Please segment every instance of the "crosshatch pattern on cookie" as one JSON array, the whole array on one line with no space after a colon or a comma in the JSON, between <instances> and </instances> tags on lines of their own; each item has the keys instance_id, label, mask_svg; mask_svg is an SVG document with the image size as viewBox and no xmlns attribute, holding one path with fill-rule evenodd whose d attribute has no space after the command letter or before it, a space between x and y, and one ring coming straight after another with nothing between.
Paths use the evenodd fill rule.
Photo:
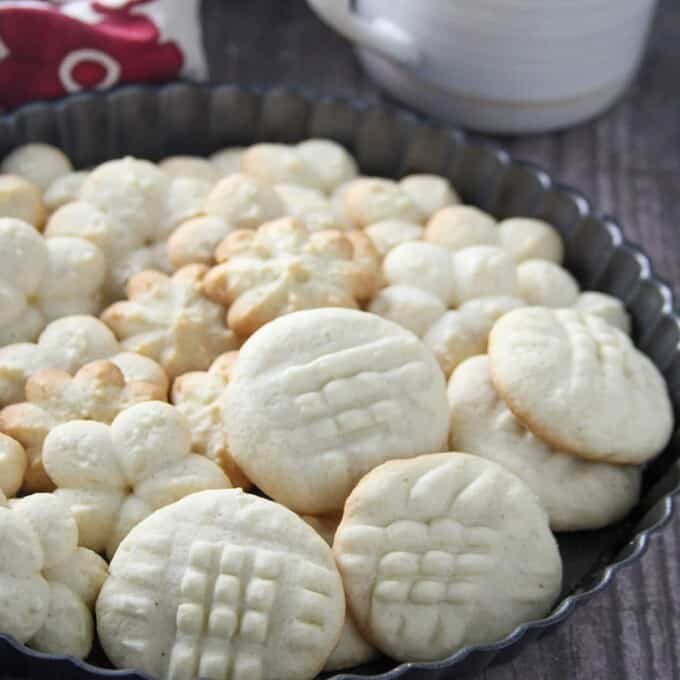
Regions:
<instances>
[{"instance_id":1,"label":"crosshatch pattern on cookie","mask_svg":"<svg viewBox=\"0 0 680 680\"><path fill-rule=\"evenodd\" d=\"M213 680L259 680L263 675L264 648L270 635L278 635L271 615L278 610L277 599L282 582L294 580L296 588L291 609L294 618L286 623L286 637L289 646L301 650L323 643L331 585L329 571L319 566L298 560L277 551L197 539L189 547L187 564L181 568L175 626L176 632L169 655L167 678L171 680L186 680L196 677L209 677ZM126 617L147 621L152 616L155 603L151 594L166 577L166 564L172 563L173 543L171 538L152 540L141 547L140 560L126 566L125 580L136 589L117 602L117 610ZM146 644L140 639L127 639L123 643L132 650Z\"/></svg>"}]
</instances>

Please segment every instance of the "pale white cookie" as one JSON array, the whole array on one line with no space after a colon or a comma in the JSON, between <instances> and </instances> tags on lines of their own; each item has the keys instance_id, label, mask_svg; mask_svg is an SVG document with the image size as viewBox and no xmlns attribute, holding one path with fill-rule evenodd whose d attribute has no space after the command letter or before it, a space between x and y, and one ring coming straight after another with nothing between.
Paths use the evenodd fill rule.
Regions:
<instances>
[{"instance_id":1,"label":"pale white cookie","mask_svg":"<svg viewBox=\"0 0 680 680\"><path fill-rule=\"evenodd\" d=\"M545 221L531 218L512 218L501 221L498 225L499 243L518 264L526 260L539 259L551 261L557 264L561 264L564 256L564 248L561 236L557 230Z\"/></svg>"},{"instance_id":2,"label":"pale white cookie","mask_svg":"<svg viewBox=\"0 0 680 680\"><path fill-rule=\"evenodd\" d=\"M21 176L38 186L41 191L45 191L56 179L73 171L73 166L67 156L59 149L51 145L40 143L30 143L17 148L5 157L0 166L0 173Z\"/></svg>"},{"instance_id":3,"label":"pale white cookie","mask_svg":"<svg viewBox=\"0 0 680 680\"><path fill-rule=\"evenodd\" d=\"M171 378L191 370L205 370L217 356L238 346L233 332L226 327L223 308L206 297L203 291L203 281L207 268L200 265L191 265L181 269L171 277L156 271L144 271L131 278L128 284L128 300L116 303L105 310L100 318L115 332L124 350L139 353L158 362Z\"/></svg>"},{"instance_id":4,"label":"pale white cookie","mask_svg":"<svg viewBox=\"0 0 680 680\"><path fill-rule=\"evenodd\" d=\"M388 459L408 457L443 447L448 431L444 379L432 354L411 332L374 315L347 309L317 309L284 316L264 326L243 345L225 395L224 418L231 454L248 477L271 497L300 513L317 514L339 510L354 485L368 471Z\"/></svg>"},{"instance_id":5,"label":"pale white cookie","mask_svg":"<svg viewBox=\"0 0 680 680\"><path fill-rule=\"evenodd\" d=\"M425 334L429 327L446 312L447 308L437 296L425 290L411 286L401 285L392 285L380 290L373 299L368 307L368 311L400 325L421 337Z\"/></svg>"},{"instance_id":6,"label":"pale white cookie","mask_svg":"<svg viewBox=\"0 0 680 680\"><path fill-rule=\"evenodd\" d=\"M121 370L114 364L105 360L99 360L85 365L73 376L67 372L55 369L44 369L33 374L27 381L25 393L26 401L8 406L0 411L0 430L17 440L24 448L28 456L28 465L23 480L23 490L29 492L53 490L54 486L46 474L42 460L42 451L45 438L52 429L63 423L79 419L110 423L118 413L133 404L145 401L165 399L168 394L152 383L127 381Z\"/></svg>"},{"instance_id":7,"label":"pale white cookie","mask_svg":"<svg viewBox=\"0 0 680 680\"><path fill-rule=\"evenodd\" d=\"M8 506L0 507L0 588L3 593L3 606L0 610L0 629L3 633L11 635L18 641L42 652L84 658L90 653L94 636L93 607L99 591L107 576L107 563L92 551L78 547L78 533L75 521L67 506L51 494L34 494L23 499L10 501Z\"/></svg>"},{"instance_id":8,"label":"pale white cookie","mask_svg":"<svg viewBox=\"0 0 680 680\"><path fill-rule=\"evenodd\" d=\"M5 499L14 497L22 485L28 463L28 459L24 448L14 439L4 434L0 433L0 490L4 495Z\"/></svg>"},{"instance_id":9,"label":"pale white cookie","mask_svg":"<svg viewBox=\"0 0 680 680\"><path fill-rule=\"evenodd\" d=\"M429 219L425 232L425 239L430 242L445 247L454 252L473 246L486 245L494 246L498 245L499 237L498 227L494 218L490 215L473 206L461 205L452 205L439 210Z\"/></svg>"},{"instance_id":10,"label":"pale white cookie","mask_svg":"<svg viewBox=\"0 0 680 680\"><path fill-rule=\"evenodd\" d=\"M25 222L10 218L0 218L0 345L26 341L33 341L49 321L67 314L96 312L100 303L99 293L105 276L105 264L104 257L100 250L83 239L60 238L45 242L32 226Z\"/></svg>"},{"instance_id":11,"label":"pale white cookie","mask_svg":"<svg viewBox=\"0 0 680 680\"><path fill-rule=\"evenodd\" d=\"M109 328L95 317L76 315L62 318L52 322L44 329L36 343L17 343L0 348L0 408L23 400L25 380L36 371L47 368L61 369L73 373L85 364L98 359L108 358L119 351L118 342Z\"/></svg>"},{"instance_id":12,"label":"pale white cookie","mask_svg":"<svg viewBox=\"0 0 680 680\"><path fill-rule=\"evenodd\" d=\"M291 184L277 184L273 188L284 205L286 215L298 218L306 227L310 231L345 228L339 221L328 199L318 189Z\"/></svg>"},{"instance_id":13,"label":"pale white cookie","mask_svg":"<svg viewBox=\"0 0 680 680\"><path fill-rule=\"evenodd\" d=\"M505 402L519 420L535 434L552 446L585 458L605 462L638 464L650 459L664 448L672 433L673 413L664 379L650 359L636 349L629 337L600 318L573 310L530 307L510 312L497 322L490 335L489 350L492 380Z\"/></svg>"},{"instance_id":14,"label":"pale white cookie","mask_svg":"<svg viewBox=\"0 0 680 680\"><path fill-rule=\"evenodd\" d=\"M406 285L422 289L436 295L446 307L453 303L456 298L456 279L450 253L444 248L431 243L414 241L402 243L391 250L386 256L383 262L383 272L388 283L392 285Z\"/></svg>"},{"instance_id":15,"label":"pale white cookie","mask_svg":"<svg viewBox=\"0 0 680 680\"><path fill-rule=\"evenodd\" d=\"M332 231L310 232L298 221L292 218L284 218L265 224L257 230L240 230L231 233L215 252L219 264L205 276L205 291L210 298L228 307L228 326L242 337L246 337L274 318L297 310L321 307L357 307L359 302L371 298L377 286L377 258L365 260L366 250L372 248L362 233L355 243L346 232Z\"/></svg>"},{"instance_id":16,"label":"pale white cookie","mask_svg":"<svg viewBox=\"0 0 680 680\"><path fill-rule=\"evenodd\" d=\"M329 548L310 526L282 506L236 490L199 492L153 514L133 529L123 542L111 563L109 576L97 601L97 631L108 658L119 668L135 667L162 680L192 680L197 677L225 680L312 680L321 669L341 634L345 608L343 588Z\"/></svg>"},{"instance_id":17,"label":"pale white cookie","mask_svg":"<svg viewBox=\"0 0 680 680\"><path fill-rule=\"evenodd\" d=\"M160 161L158 165L161 170L173 178L187 178L196 179L211 184L215 184L225 174L218 169L214 163L207 159L199 156L180 155L168 157Z\"/></svg>"},{"instance_id":18,"label":"pale white cookie","mask_svg":"<svg viewBox=\"0 0 680 680\"><path fill-rule=\"evenodd\" d=\"M461 362L470 357L486 353L489 334L496 321L511 310L526 306L525 301L509 296L496 296L475 299L465 302L456 310L448 311L431 325L423 337L424 343L432 350L447 378Z\"/></svg>"},{"instance_id":19,"label":"pale white cookie","mask_svg":"<svg viewBox=\"0 0 680 680\"><path fill-rule=\"evenodd\" d=\"M229 352L218 357L207 371L198 371L186 373L176 378L172 387L171 402L187 419L191 427L192 451L206 456L218 464L227 474L233 486L247 489L252 485L230 455L226 433L223 428L222 413L225 390L231 376L239 352Z\"/></svg>"},{"instance_id":20,"label":"pale white cookie","mask_svg":"<svg viewBox=\"0 0 680 680\"><path fill-rule=\"evenodd\" d=\"M351 613L347 610L341 637L338 643L324 665L323 672L331 672L351 668L368 662L378 657L380 653L363 638L352 618ZM332 546L334 536L342 515L330 515L318 517L303 514L302 519L306 522L326 541L328 545Z\"/></svg>"},{"instance_id":21,"label":"pale white cookie","mask_svg":"<svg viewBox=\"0 0 680 680\"><path fill-rule=\"evenodd\" d=\"M209 160L217 170L221 177L240 172L241 168L241 159L244 149L241 147L233 147L220 150L210 155Z\"/></svg>"},{"instance_id":22,"label":"pale white cookie","mask_svg":"<svg viewBox=\"0 0 680 680\"><path fill-rule=\"evenodd\" d=\"M459 305L470 300L490 296L518 296L523 297L518 282L518 272L514 262L508 254L500 248L493 246L473 246L458 251L453 254L453 270L455 282L454 286L453 303Z\"/></svg>"},{"instance_id":23,"label":"pale white cookie","mask_svg":"<svg viewBox=\"0 0 680 680\"><path fill-rule=\"evenodd\" d=\"M424 229L421 225L411 222L393 219L381 221L370 225L364 229L364 233L369 237L380 255L384 257L394 248L403 243L414 241L418 241L423 239Z\"/></svg>"},{"instance_id":24,"label":"pale white cookie","mask_svg":"<svg viewBox=\"0 0 680 680\"><path fill-rule=\"evenodd\" d=\"M441 453L385 463L364 477L349 496L333 547L350 608L358 626L384 654L401 661L426 661L443 659L467 645L493 643L513 631L518 624L545 616L560 592L562 567L558 548L548 525L547 516L534 494L517 477L491 461L462 453Z\"/></svg>"},{"instance_id":25,"label":"pale white cookie","mask_svg":"<svg viewBox=\"0 0 680 680\"><path fill-rule=\"evenodd\" d=\"M391 219L396 219L420 223L424 220L424 213L418 204L413 201L408 193L397 182L388 179L373 177L364 177L352 181L343 187L339 198L342 211L352 226L361 229L373 223Z\"/></svg>"},{"instance_id":26,"label":"pale white cookie","mask_svg":"<svg viewBox=\"0 0 680 680\"><path fill-rule=\"evenodd\" d=\"M168 394L169 386L169 379L163 368L156 362L149 358L133 352L120 352L108 358L108 361L118 367L127 383L136 382L146 383L158 387L159 400L165 400Z\"/></svg>"},{"instance_id":27,"label":"pale white cookie","mask_svg":"<svg viewBox=\"0 0 680 680\"><path fill-rule=\"evenodd\" d=\"M578 300L580 291L578 283L570 273L558 265L546 260L534 259L521 262L517 268L517 276L519 295L531 305L557 308L575 306Z\"/></svg>"},{"instance_id":28,"label":"pale white cookie","mask_svg":"<svg viewBox=\"0 0 680 680\"><path fill-rule=\"evenodd\" d=\"M622 302L617 298L603 293L591 291L587 291L580 294L574 306L579 311L600 317L611 325L630 335L632 326L631 319Z\"/></svg>"},{"instance_id":29,"label":"pale white cookie","mask_svg":"<svg viewBox=\"0 0 680 680\"><path fill-rule=\"evenodd\" d=\"M39 230L43 228L46 218L46 209L39 188L22 177L11 175L0 175L0 218L11 218L24 221Z\"/></svg>"},{"instance_id":30,"label":"pale white cookie","mask_svg":"<svg viewBox=\"0 0 680 680\"><path fill-rule=\"evenodd\" d=\"M89 173L86 171L74 171L57 178L48 186L43 195L43 199L48 212L52 213L62 206L78 200L82 186Z\"/></svg>"},{"instance_id":31,"label":"pale white cookie","mask_svg":"<svg viewBox=\"0 0 680 680\"><path fill-rule=\"evenodd\" d=\"M212 216L200 216L185 221L173 232L168 241L167 248L170 263L174 269L178 269L189 264L196 264L211 265L215 263L214 253L217 247L231 232L235 230L233 226L220 218Z\"/></svg>"},{"instance_id":32,"label":"pale white cookie","mask_svg":"<svg viewBox=\"0 0 680 680\"><path fill-rule=\"evenodd\" d=\"M285 208L282 202L270 185L246 174L239 173L229 175L220 181L214 188L206 200L204 210L206 214L219 218L236 229L254 229L266 222L285 215Z\"/></svg>"},{"instance_id":33,"label":"pale white cookie","mask_svg":"<svg viewBox=\"0 0 680 680\"><path fill-rule=\"evenodd\" d=\"M241 167L243 172L269 185L282 184L294 184L323 190L323 183L315 168L307 162L303 155L299 153L296 147L283 144L265 143L258 143L246 149L241 158Z\"/></svg>"},{"instance_id":34,"label":"pale white cookie","mask_svg":"<svg viewBox=\"0 0 680 680\"><path fill-rule=\"evenodd\" d=\"M57 488L53 493L71 508L79 527L81 545L112 557L121 541L131 528L154 511L189 494L206 489L229 488L231 484L221 468L204 456L191 453L191 434L188 422L174 407L157 400L131 406L118 414L110 426L101 422L77 420L59 425L50 431L44 442L43 451L44 466Z\"/></svg>"},{"instance_id":35,"label":"pale white cookie","mask_svg":"<svg viewBox=\"0 0 680 680\"><path fill-rule=\"evenodd\" d=\"M323 139L311 139L296 145L297 152L314 172L321 188L325 193L330 193L343 184L354 179L358 173L356 162L352 156L339 144L331 140Z\"/></svg>"},{"instance_id":36,"label":"pale white cookie","mask_svg":"<svg viewBox=\"0 0 680 680\"><path fill-rule=\"evenodd\" d=\"M156 242L165 242L179 226L188 220L202 215L206 201L212 190L214 184L198 178L180 176L172 178L169 184L162 217L155 236Z\"/></svg>"},{"instance_id":37,"label":"pale white cookie","mask_svg":"<svg viewBox=\"0 0 680 680\"><path fill-rule=\"evenodd\" d=\"M477 356L464 362L454 371L448 386L448 396L451 413L450 444L452 448L478 455L498 463L522 479L536 494L546 510L553 531L577 531L604 527L623 518L638 502L641 482L641 469L635 466L592 463L550 447L521 425L504 403L491 383L488 356Z\"/></svg>"},{"instance_id":38,"label":"pale white cookie","mask_svg":"<svg viewBox=\"0 0 680 680\"><path fill-rule=\"evenodd\" d=\"M399 184L420 208L427 220L436 212L447 206L461 203L460 198L448 180L443 177L431 174L415 174L404 177Z\"/></svg>"}]
</instances>

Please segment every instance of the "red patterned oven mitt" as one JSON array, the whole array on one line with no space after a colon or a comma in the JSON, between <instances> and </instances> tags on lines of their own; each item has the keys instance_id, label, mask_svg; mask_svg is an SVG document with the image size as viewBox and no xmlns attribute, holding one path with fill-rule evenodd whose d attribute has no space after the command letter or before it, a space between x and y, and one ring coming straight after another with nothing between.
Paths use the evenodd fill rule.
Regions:
<instances>
[{"instance_id":1,"label":"red patterned oven mitt","mask_svg":"<svg viewBox=\"0 0 680 680\"><path fill-rule=\"evenodd\" d=\"M199 80L206 78L206 66L202 43L200 20L200 0L66 0L59 3L33 0L0 0L0 108L12 108L29 101L58 97L88 89L105 89L124 82L154 82L172 80L181 77Z\"/></svg>"}]
</instances>

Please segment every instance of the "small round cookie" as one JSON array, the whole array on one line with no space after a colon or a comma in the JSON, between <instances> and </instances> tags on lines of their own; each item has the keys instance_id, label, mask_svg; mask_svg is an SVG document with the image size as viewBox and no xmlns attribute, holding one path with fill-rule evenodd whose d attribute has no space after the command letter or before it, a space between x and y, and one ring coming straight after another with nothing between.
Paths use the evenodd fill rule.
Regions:
<instances>
[{"instance_id":1,"label":"small round cookie","mask_svg":"<svg viewBox=\"0 0 680 680\"><path fill-rule=\"evenodd\" d=\"M443 177L431 174L416 174L407 176L401 180L399 184L420 208L427 220L436 212L447 206L460 203L460 198L448 180Z\"/></svg>"},{"instance_id":2,"label":"small round cookie","mask_svg":"<svg viewBox=\"0 0 680 680\"><path fill-rule=\"evenodd\" d=\"M274 186L274 190L285 206L286 215L297 218L302 222L309 231L317 231L344 228L345 225L341 225L330 203L321 191L308 187L290 184L278 184Z\"/></svg>"},{"instance_id":3,"label":"small round cookie","mask_svg":"<svg viewBox=\"0 0 680 680\"><path fill-rule=\"evenodd\" d=\"M489 333L496 321L511 310L526 306L525 301L509 296L496 296L468 300L456 310L446 312L428 328L422 340L434 353L444 373L448 377L461 362L472 356L486 353Z\"/></svg>"},{"instance_id":4,"label":"small round cookie","mask_svg":"<svg viewBox=\"0 0 680 680\"><path fill-rule=\"evenodd\" d=\"M370 238L374 246L381 256L384 257L394 248L403 243L414 241L419 241L423 239L424 229L421 225L411 222L393 219L394 220L384 220L370 225L364 229L364 233Z\"/></svg>"},{"instance_id":5,"label":"small round cookie","mask_svg":"<svg viewBox=\"0 0 680 680\"><path fill-rule=\"evenodd\" d=\"M517 269L512 259L500 248L493 246L473 246L458 251L453 254L453 270L455 281L453 299L453 304L460 305L469 300L491 296L517 296L519 291L518 284Z\"/></svg>"},{"instance_id":6,"label":"small round cookie","mask_svg":"<svg viewBox=\"0 0 680 680\"><path fill-rule=\"evenodd\" d=\"M517 276L519 295L531 305L557 308L575 306L578 300L580 291L578 283L568 271L548 260L535 259L522 262L517 266Z\"/></svg>"},{"instance_id":7,"label":"small round cookie","mask_svg":"<svg viewBox=\"0 0 680 680\"><path fill-rule=\"evenodd\" d=\"M57 179L73 171L73 166L67 156L59 149L48 144L40 143L31 143L18 147L6 156L0 165L0 173L21 176L33 183L43 192Z\"/></svg>"},{"instance_id":8,"label":"small round cookie","mask_svg":"<svg viewBox=\"0 0 680 680\"><path fill-rule=\"evenodd\" d=\"M425 232L425 239L430 242L445 247L454 252L473 246L484 245L498 245L498 228L495 219L490 215L473 206L461 205L452 205L439 210L429 219Z\"/></svg>"},{"instance_id":9,"label":"small round cookie","mask_svg":"<svg viewBox=\"0 0 680 680\"><path fill-rule=\"evenodd\" d=\"M163 400L167 398L169 387L169 380L167 375L161 366L156 362L148 358L137 353L129 352L120 352L108 358L108 361L118 367L127 383L138 382L144 383L155 386L157 389L158 399Z\"/></svg>"},{"instance_id":10,"label":"small round cookie","mask_svg":"<svg viewBox=\"0 0 680 680\"><path fill-rule=\"evenodd\" d=\"M204 208L206 214L220 218L227 224L236 229L253 229L268 221L283 216L285 212L285 207L271 186L245 174L238 173L229 175L220 181L214 188L206 200Z\"/></svg>"},{"instance_id":11,"label":"small round cookie","mask_svg":"<svg viewBox=\"0 0 680 680\"><path fill-rule=\"evenodd\" d=\"M263 680L312 680L320 670L340 637L345 612L344 593L330 548L302 519L276 503L236 490L199 492L154 513L131 531L120 546L110 565L110 574L97 601L97 630L106 654L117 668L136 668L164 680L188 680L198 677L226 680L258 679Z\"/></svg>"},{"instance_id":12,"label":"small round cookie","mask_svg":"<svg viewBox=\"0 0 680 680\"><path fill-rule=\"evenodd\" d=\"M217 247L234 229L232 225L217 217L211 216L200 216L185 221L173 232L168 241L167 248L169 260L173 268L177 269L190 264L201 264L210 266L215 263L214 254Z\"/></svg>"},{"instance_id":13,"label":"small round cookie","mask_svg":"<svg viewBox=\"0 0 680 680\"><path fill-rule=\"evenodd\" d=\"M302 158L313 171L319 181L321 190L327 193L331 193L339 186L356 178L358 171L354 158L339 144L331 140L323 139L311 139L301 143L296 146L297 151Z\"/></svg>"},{"instance_id":14,"label":"small round cookie","mask_svg":"<svg viewBox=\"0 0 680 680\"><path fill-rule=\"evenodd\" d=\"M456 298L456 279L450 254L445 248L426 242L406 242L394 248L388 253L383 262L383 272L388 283L394 285L405 285L415 287L430 292L439 298L445 306L449 306Z\"/></svg>"},{"instance_id":15,"label":"small round cookie","mask_svg":"<svg viewBox=\"0 0 680 680\"><path fill-rule=\"evenodd\" d=\"M411 198L407 192L397 182L388 179L372 177L364 177L352 181L340 189L341 193L340 198L343 212L351 224L356 228L362 229L371 224L385 220L395 219L421 223L424 219L423 211Z\"/></svg>"},{"instance_id":16,"label":"small round cookie","mask_svg":"<svg viewBox=\"0 0 680 680\"><path fill-rule=\"evenodd\" d=\"M484 457L501 465L522 479L537 495L547 512L552 531L576 531L602 528L623 518L638 501L642 476L640 467L589 462L550 447L530 432L516 419L495 390L490 379L488 356L477 356L463 362L454 372L448 386L448 396L451 413L450 444L452 448Z\"/></svg>"},{"instance_id":17,"label":"small round cookie","mask_svg":"<svg viewBox=\"0 0 680 680\"><path fill-rule=\"evenodd\" d=\"M560 592L562 565L557 545L549 528L547 516L533 492L515 476L492 461L462 453L444 453L385 463L362 478L347 500L343 516L332 546L351 610L359 629L385 654L400 661L429 661L443 659L467 645L493 643L513 631L518 624L545 616Z\"/></svg>"},{"instance_id":18,"label":"small round cookie","mask_svg":"<svg viewBox=\"0 0 680 680\"><path fill-rule=\"evenodd\" d=\"M161 170L173 178L188 178L201 180L212 185L216 183L223 175L211 161L202 157L181 155L168 157L160 161L158 165Z\"/></svg>"},{"instance_id":19,"label":"small round cookie","mask_svg":"<svg viewBox=\"0 0 680 680\"><path fill-rule=\"evenodd\" d=\"M447 309L438 297L428 291L411 286L399 285L393 285L382 289L376 294L367 310L372 313L392 321L422 337L431 325L445 313Z\"/></svg>"},{"instance_id":20,"label":"small round cookie","mask_svg":"<svg viewBox=\"0 0 680 680\"><path fill-rule=\"evenodd\" d=\"M632 326L631 319L622 302L617 298L603 293L592 291L588 291L580 294L574 306L578 311L598 316L611 325L630 335Z\"/></svg>"},{"instance_id":21,"label":"small round cookie","mask_svg":"<svg viewBox=\"0 0 680 680\"><path fill-rule=\"evenodd\" d=\"M28 464L28 458L24 449L16 440L0 432L0 491L4 494L5 498L10 498L14 497L22 485L24 477Z\"/></svg>"},{"instance_id":22,"label":"small round cookie","mask_svg":"<svg viewBox=\"0 0 680 680\"><path fill-rule=\"evenodd\" d=\"M295 313L277 319L257 331L243 346L226 392L223 416L232 456L250 479L271 497L300 513L319 514L339 510L354 485L368 471L388 459L402 458L440 449L448 434L444 379L432 354L411 332L374 315L347 309L326 308Z\"/></svg>"},{"instance_id":23,"label":"small round cookie","mask_svg":"<svg viewBox=\"0 0 680 680\"><path fill-rule=\"evenodd\" d=\"M203 214L205 203L214 185L202 179L191 177L179 176L171 179L164 203L164 207L160 222L157 226L154 238L156 242L165 242L180 224Z\"/></svg>"},{"instance_id":24,"label":"small round cookie","mask_svg":"<svg viewBox=\"0 0 680 680\"><path fill-rule=\"evenodd\" d=\"M221 178L241 171L241 158L244 151L244 147L230 147L215 152L209 156L209 160L215 166Z\"/></svg>"},{"instance_id":25,"label":"small round cookie","mask_svg":"<svg viewBox=\"0 0 680 680\"><path fill-rule=\"evenodd\" d=\"M663 449L672 434L673 413L664 379L649 358L636 349L629 337L600 318L574 310L528 307L510 312L496 323L490 334L489 355L493 383L507 405L520 422L552 447L589 459L605 462L638 464L647 461Z\"/></svg>"},{"instance_id":26,"label":"small round cookie","mask_svg":"<svg viewBox=\"0 0 680 680\"><path fill-rule=\"evenodd\" d=\"M533 259L539 259L551 261L557 264L561 264L564 256L564 248L561 236L557 230L545 221L531 218L511 218L501 221L498 225L500 244L517 263Z\"/></svg>"},{"instance_id":27,"label":"small round cookie","mask_svg":"<svg viewBox=\"0 0 680 680\"><path fill-rule=\"evenodd\" d=\"M378 657L380 653L363 638L352 618L351 613L347 610L341 638L324 665L323 672L330 672L352 668L368 662ZM315 516L305 515L300 517L315 530L325 540L328 545L332 546L334 536L341 519L340 515Z\"/></svg>"},{"instance_id":28,"label":"small round cookie","mask_svg":"<svg viewBox=\"0 0 680 680\"><path fill-rule=\"evenodd\" d=\"M258 143L245 150L241 159L241 167L243 172L269 185L282 184L294 184L319 189L323 189L323 183L313 167L309 165L301 154L297 151L296 147L283 144L265 143Z\"/></svg>"},{"instance_id":29,"label":"small round cookie","mask_svg":"<svg viewBox=\"0 0 680 680\"><path fill-rule=\"evenodd\" d=\"M11 218L23 221L31 225L36 229L42 230L46 219L46 209L39 189L33 184L24 178L13 175L0 175L0 218Z\"/></svg>"},{"instance_id":30,"label":"small round cookie","mask_svg":"<svg viewBox=\"0 0 680 680\"><path fill-rule=\"evenodd\" d=\"M44 192L43 198L48 212L52 213L62 206L72 202L78 201L81 188L89 173L88 171L74 171L55 179Z\"/></svg>"}]
</instances>

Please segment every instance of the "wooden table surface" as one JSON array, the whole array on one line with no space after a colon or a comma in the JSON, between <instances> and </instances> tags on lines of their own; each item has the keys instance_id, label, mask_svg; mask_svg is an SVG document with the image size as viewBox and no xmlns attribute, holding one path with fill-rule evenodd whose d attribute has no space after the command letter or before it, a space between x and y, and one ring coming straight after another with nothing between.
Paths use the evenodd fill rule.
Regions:
<instances>
[{"instance_id":1,"label":"wooden table surface","mask_svg":"<svg viewBox=\"0 0 680 680\"><path fill-rule=\"evenodd\" d=\"M636 84L621 103L597 120L562 133L501 141L515 156L537 162L590 196L598 207L620 218L629 239L642 244L653 260L658 271L680 291L680 80L680 4L675 0L662 0L653 33L651 48ZM491 668L480 677L489 680L680 680L680 512L670 526L653 538L645 558L618 574L612 587L589 602L552 635L532 645L511 663ZM348 44L320 23L301 0L204 0L205 34L214 80L267 85L302 85L323 93L355 96L370 102L380 102L384 98L362 71Z\"/></svg>"}]
</instances>

